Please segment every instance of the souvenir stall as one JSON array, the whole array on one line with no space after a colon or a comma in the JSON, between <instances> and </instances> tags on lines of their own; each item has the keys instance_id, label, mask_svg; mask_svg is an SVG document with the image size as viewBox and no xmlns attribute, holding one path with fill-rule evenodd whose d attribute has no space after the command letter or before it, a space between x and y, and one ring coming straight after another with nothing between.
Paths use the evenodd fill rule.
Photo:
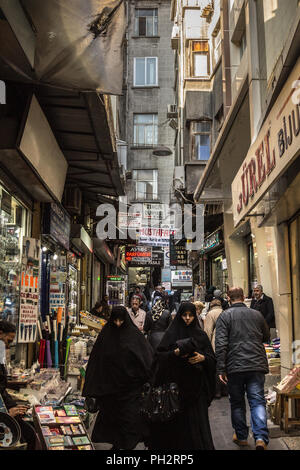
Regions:
<instances>
[{"instance_id":1,"label":"souvenir stall","mask_svg":"<svg viewBox=\"0 0 300 470\"><path fill-rule=\"evenodd\" d=\"M0 319L9 321L17 325L18 317L20 294L21 251L23 238L26 234L27 216L27 212L25 208L3 188L0 183Z\"/></svg>"}]
</instances>

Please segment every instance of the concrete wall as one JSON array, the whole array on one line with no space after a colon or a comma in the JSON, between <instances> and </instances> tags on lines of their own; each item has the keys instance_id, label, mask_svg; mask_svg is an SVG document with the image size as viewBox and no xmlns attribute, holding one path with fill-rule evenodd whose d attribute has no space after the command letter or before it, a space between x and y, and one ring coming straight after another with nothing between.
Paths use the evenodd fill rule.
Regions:
<instances>
[{"instance_id":1,"label":"concrete wall","mask_svg":"<svg viewBox=\"0 0 300 470\"><path fill-rule=\"evenodd\" d=\"M129 2L128 47L127 106L127 131L128 153L128 169L158 169L158 190L161 202L168 203L170 191L172 184L174 164L174 154L168 157L152 157L152 149L134 149L132 145L134 141L133 118L134 113L149 113L158 114L158 143L174 150L174 142L175 132L167 123L167 105L176 103L173 88L175 79L174 62L174 53L171 46L172 23L170 19L170 10L171 0L155 1L142 1ZM148 88L134 88L134 57L158 57L158 87ZM147 37L134 37L134 22L135 8L148 8L158 8L158 37L153 38ZM134 198L133 191L134 185L131 181L127 186L129 200Z\"/></svg>"}]
</instances>

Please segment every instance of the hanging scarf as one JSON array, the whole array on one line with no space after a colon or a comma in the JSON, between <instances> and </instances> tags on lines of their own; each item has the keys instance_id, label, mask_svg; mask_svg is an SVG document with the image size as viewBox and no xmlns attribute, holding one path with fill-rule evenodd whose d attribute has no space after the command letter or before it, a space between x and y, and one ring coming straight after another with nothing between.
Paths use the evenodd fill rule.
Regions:
<instances>
[{"instance_id":1,"label":"hanging scarf","mask_svg":"<svg viewBox=\"0 0 300 470\"><path fill-rule=\"evenodd\" d=\"M162 299L161 298L157 298L157 299L158 300L154 299L154 304L151 312L153 321L155 321L159 320L161 316L165 309L164 303Z\"/></svg>"}]
</instances>

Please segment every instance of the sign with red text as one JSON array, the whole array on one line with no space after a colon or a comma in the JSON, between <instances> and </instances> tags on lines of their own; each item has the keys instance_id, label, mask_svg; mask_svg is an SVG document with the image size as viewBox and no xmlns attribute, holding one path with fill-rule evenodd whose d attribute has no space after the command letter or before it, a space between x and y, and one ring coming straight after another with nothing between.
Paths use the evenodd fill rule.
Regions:
<instances>
[{"instance_id":1,"label":"sign with red text","mask_svg":"<svg viewBox=\"0 0 300 470\"><path fill-rule=\"evenodd\" d=\"M18 343L31 343L36 341L38 315L39 293L39 263L41 247L39 240L31 238L24 237L23 240L21 280L20 297L20 310L18 336Z\"/></svg>"},{"instance_id":2,"label":"sign with red text","mask_svg":"<svg viewBox=\"0 0 300 470\"><path fill-rule=\"evenodd\" d=\"M266 120L255 142L251 147L244 162L232 183L232 192L234 221L235 227L250 212L263 197L273 184L293 162L299 154L300 142L300 95L298 85L300 78L300 59L299 59L277 100Z\"/></svg>"}]
</instances>

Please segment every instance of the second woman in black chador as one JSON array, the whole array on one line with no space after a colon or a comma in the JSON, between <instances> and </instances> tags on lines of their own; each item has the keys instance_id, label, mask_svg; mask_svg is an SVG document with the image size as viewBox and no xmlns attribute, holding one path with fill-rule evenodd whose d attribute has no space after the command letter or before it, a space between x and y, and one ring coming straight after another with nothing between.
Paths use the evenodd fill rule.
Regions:
<instances>
[{"instance_id":1,"label":"second woman in black chador","mask_svg":"<svg viewBox=\"0 0 300 470\"><path fill-rule=\"evenodd\" d=\"M83 396L97 398L99 411L92 434L92 442L100 442L111 443L115 449L131 450L140 442L144 442L147 437L147 428L140 415L140 403L141 389L144 383L148 381L150 376L153 357L153 350L143 335L133 323L125 307L115 307L112 311L109 321L100 332L93 349L87 366Z\"/></svg>"},{"instance_id":2,"label":"second woman in black chador","mask_svg":"<svg viewBox=\"0 0 300 470\"><path fill-rule=\"evenodd\" d=\"M208 409L215 394L215 356L209 340L205 332L201 330L196 315L195 305L189 303L182 303L177 314L158 347L156 359L157 363L154 383L156 386L172 382L178 383L181 406L180 412L168 423L151 424L150 450L214 450L208 415Z\"/></svg>"}]
</instances>

